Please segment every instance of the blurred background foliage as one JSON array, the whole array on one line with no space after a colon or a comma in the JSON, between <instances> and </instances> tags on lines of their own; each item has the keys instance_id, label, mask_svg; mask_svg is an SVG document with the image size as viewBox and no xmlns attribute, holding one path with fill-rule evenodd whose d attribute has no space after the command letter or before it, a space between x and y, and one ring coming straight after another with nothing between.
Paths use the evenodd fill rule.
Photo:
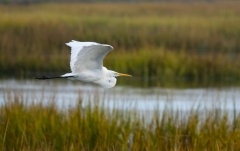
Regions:
<instances>
[{"instance_id":1,"label":"blurred background foliage","mask_svg":"<svg viewBox=\"0 0 240 151\"><path fill-rule=\"evenodd\" d=\"M131 73L134 77L145 78L167 78L174 79L178 78L187 79L198 81L232 79L238 79L240 76L240 59L239 55L240 45L240 2L220 2L160 2L118 3L45 3L26 5L0 5L0 68L2 77L10 76L15 77L31 77L36 75L45 73L50 74L61 74L66 72L70 72L69 66L70 50L65 44L71 40L86 41L93 41L112 45L115 49L104 59L104 64L107 68L122 72Z\"/></svg>"}]
</instances>

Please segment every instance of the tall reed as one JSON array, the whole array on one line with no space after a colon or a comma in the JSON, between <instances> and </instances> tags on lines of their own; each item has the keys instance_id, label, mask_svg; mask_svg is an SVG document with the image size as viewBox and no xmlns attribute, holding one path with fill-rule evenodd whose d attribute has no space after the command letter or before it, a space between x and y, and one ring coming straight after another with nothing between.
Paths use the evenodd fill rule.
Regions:
<instances>
[{"instance_id":1,"label":"tall reed","mask_svg":"<svg viewBox=\"0 0 240 151\"><path fill-rule=\"evenodd\" d=\"M204 77L217 78L229 75L235 77L240 75L238 68L240 66L238 49L240 49L240 33L240 10L239 12L240 3L236 2L218 2L214 3L98 3L88 4L84 3L44 4L23 6L13 5L0 5L0 67L2 76L14 74L25 76L27 72L64 72L69 71L69 57L70 53L65 43L73 39L81 41L95 41L101 43L107 43L114 46L115 49L111 56L107 56L105 64L110 67L116 67L124 72L129 71L136 76L167 76L193 77L197 79ZM161 55L166 53L166 58ZM126 64L126 58L130 59ZM146 60L145 54L149 55ZM220 56L217 59L213 56Z\"/></svg>"},{"instance_id":2,"label":"tall reed","mask_svg":"<svg viewBox=\"0 0 240 151\"><path fill-rule=\"evenodd\" d=\"M64 110L58 109L54 100L50 100L48 105L41 103L27 103L26 98L16 94L12 97L8 97L5 103L0 108L0 146L2 150L181 150L236 150L240 149L239 141L240 137L240 116L237 111L233 111L234 116L231 119L232 112L225 112L216 108L215 110L193 110L188 112L174 111L166 109L162 112L156 109L152 117L149 117L150 114L144 115L137 112L105 108L101 108L105 106L97 103L92 104L90 103L83 108L80 100L78 106Z\"/></svg>"}]
</instances>

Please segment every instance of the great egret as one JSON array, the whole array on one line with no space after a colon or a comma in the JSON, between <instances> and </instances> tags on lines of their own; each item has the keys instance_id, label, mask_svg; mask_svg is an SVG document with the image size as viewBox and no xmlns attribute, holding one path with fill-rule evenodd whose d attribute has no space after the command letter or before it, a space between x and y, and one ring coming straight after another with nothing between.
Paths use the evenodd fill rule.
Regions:
<instances>
[{"instance_id":1,"label":"great egret","mask_svg":"<svg viewBox=\"0 0 240 151\"><path fill-rule=\"evenodd\" d=\"M127 76L131 77L131 75L120 73L110 70L109 70L105 67L103 67L103 61L104 57L114 48L112 46L105 44L101 44L93 42L80 42L72 40L71 42L65 44L71 47L71 52L70 65L72 73L67 73L63 75L55 77L46 76L42 76L36 77L36 79L43 80L48 79L61 78L65 78L73 80L79 80L85 82L92 82L99 85L104 88L106 89L111 88L115 86L117 79L114 77L123 76Z\"/></svg>"}]
</instances>

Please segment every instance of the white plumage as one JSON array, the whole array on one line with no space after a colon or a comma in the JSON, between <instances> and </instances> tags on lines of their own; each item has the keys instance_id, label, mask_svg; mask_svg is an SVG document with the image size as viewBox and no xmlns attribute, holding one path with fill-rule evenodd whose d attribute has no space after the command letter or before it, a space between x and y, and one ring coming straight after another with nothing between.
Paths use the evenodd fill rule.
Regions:
<instances>
[{"instance_id":1,"label":"white plumage","mask_svg":"<svg viewBox=\"0 0 240 151\"><path fill-rule=\"evenodd\" d=\"M103 59L112 49L113 51L113 47L109 45L96 43L94 42L80 42L72 40L74 41L65 44L71 47L71 59L70 63L71 71L74 72L80 72L87 69L92 70L97 69L101 69L103 65Z\"/></svg>"},{"instance_id":2,"label":"white plumage","mask_svg":"<svg viewBox=\"0 0 240 151\"><path fill-rule=\"evenodd\" d=\"M79 80L85 82L92 82L99 85L105 89L114 87L117 81L115 77L120 76L131 76L131 75L119 73L115 72L116 71L107 70L107 68L103 67L103 61L104 57L114 48L112 46L105 44L101 44L93 42L80 42L72 40L71 42L65 44L71 47L71 51L70 66L72 72L71 73L67 73L59 77L51 77L45 76L37 77L37 79L41 79L42 80L46 79L61 78L67 78L73 80Z\"/></svg>"}]
</instances>

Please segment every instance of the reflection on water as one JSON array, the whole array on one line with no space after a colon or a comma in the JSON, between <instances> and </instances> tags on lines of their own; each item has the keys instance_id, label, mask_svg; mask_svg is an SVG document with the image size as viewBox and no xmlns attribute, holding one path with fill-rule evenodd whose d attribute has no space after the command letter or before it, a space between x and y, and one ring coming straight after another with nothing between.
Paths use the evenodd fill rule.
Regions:
<instances>
[{"instance_id":1,"label":"reflection on water","mask_svg":"<svg viewBox=\"0 0 240 151\"><path fill-rule=\"evenodd\" d=\"M124 109L134 109L147 111L157 109L162 110L166 107L175 110L180 110L184 111L197 108L200 109L209 109L217 107L226 110L231 110L235 109L240 111L240 87L214 88L193 88L189 89L161 88L145 88L147 89L139 88L117 86L111 89L106 90L94 85L84 84L78 81L60 80L45 81L29 80L0 80L0 104L3 104L7 100L6 98L15 94L20 95L28 101L26 102L37 102L41 101L45 104L49 103L48 101L54 99L58 106L63 109L68 107L75 106L79 99L79 98L83 100L83 104L85 104L89 101L94 100L99 100L100 102L104 102L105 107Z\"/></svg>"}]
</instances>

